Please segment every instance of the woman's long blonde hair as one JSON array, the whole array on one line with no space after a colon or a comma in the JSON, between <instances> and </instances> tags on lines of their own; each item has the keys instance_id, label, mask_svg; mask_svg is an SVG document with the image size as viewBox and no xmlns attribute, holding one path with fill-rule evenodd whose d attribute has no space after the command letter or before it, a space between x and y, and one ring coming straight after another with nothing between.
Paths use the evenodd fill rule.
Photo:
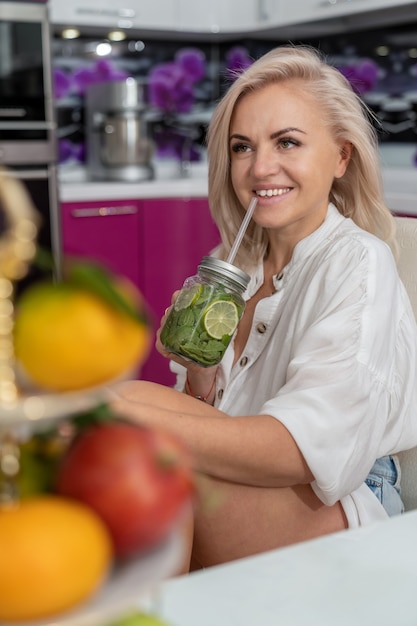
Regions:
<instances>
[{"instance_id":1,"label":"woman's long blonde hair","mask_svg":"<svg viewBox=\"0 0 417 626\"><path fill-rule=\"evenodd\" d=\"M306 46L283 46L272 50L256 61L236 79L217 106L209 126L207 139L209 170L209 201L212 214L221 234L222 242L220 253L223 258L227 257L245 213L232 187L229 145L229 130L231 118L237 102L246 94L270 84L292 80L303 81L309 96L315 98L322 112L322 116L337 142L349 142L352 146L352 154L344 176L333 181L329 199L344 216L351 217L356 224L387 242L395 252L395 223L391 213L384 203L377 136L366 108L344 76L335 68L326 63L318 51ZM236 264L245 267L249 258L252 264L265 256L268 243L266 231L251 221L236 257Z\"/></svg>"}]
</instances>

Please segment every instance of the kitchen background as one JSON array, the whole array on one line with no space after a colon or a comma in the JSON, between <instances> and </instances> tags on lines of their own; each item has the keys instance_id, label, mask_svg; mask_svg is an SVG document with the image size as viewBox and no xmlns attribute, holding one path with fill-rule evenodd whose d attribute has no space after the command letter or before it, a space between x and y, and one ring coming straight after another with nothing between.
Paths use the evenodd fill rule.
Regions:
<instances>
[{"instance_id":1,"label":"kitchen background","mask_svg":"<svg viewBox=\"0 0 417 626\"><path fill-rule=\"evenodd\" d=\"M254 36L224 42L201 42L196 38L185 43L167 39L149 39L145 37L128 37L121 41L113 41L107 37L83 36L76 39L64 39L61 31L54 33L52 45L56 107L57 113L60 163L67 166L85 162L88 149L86 133L86 92L91 84L101 81L118 81L126 77L133 77L141 82L148 107L149 128L155 144L155 158L189 161L204 160L204 136L206 126L215 103L233 79L233 72L245 67L268 50L288 40L281 38L259 40ZM315 37L292 38L291 42L311 44L321 49L329 58L350 80L380 121L377 125L380 142L391 165L414 166L417 162L417 22L369 29L360 28L340 34ZM113 37L123 36L116 32Z\"/></svg>"},{"instance_id":2,"label":"kitchen background","mask_svg":"<svg viewBox=\"0 0 417 626\"><path fill-rule=\"evenodd\" d=\"M387 203L394 209L416 213L417 121L417 2L406 3L407 14L386 0L334 0L330 3L293 0L290 6L277 0L246 1L215 0L209 5L173 0L151 20L155 24L166 22L160 29L114 28L118 21L107 16L108 5L87 18L85 12L78 21L88 20L89 26L77 25L80 36L72 39L74 23L69 19L53 20L52 58L58 133L61 212L64 252L94 256L130 278L138 285L150 305L157 329L159 320L173 293L195 270L200 260L218 241L218 233L208 210L205 131L216 102L234 78L235 73L275 46L290 41L318 46L349 79L380 121L375 121L380 143ZM144 378L171 385L175 381L165 361L154 349L140 374ZM355 15L329 20L306 19L309 5L316 14L331 7L340 12L353 11ZM213 15L220 15L223 5L227 11L229 32L215 32L215 19L207 26L211 6ZM274 12L279 5L294 27L272 27ZM150 158L144 132L138 120L146 119L146 131L154 145ZM360 12L359 7L390 6L389 11ZM142 20L150 19L151 3L142 3ZM129 78L140 86L138 93L127 94ZM250 28L251 19L263 18L263 27ZM107 21L107 28L94 26L94 18ZM175 13L186 6L178 23L174 24ZM139 105L130 109L127 105L137 97ZM164 5L163 0L152 0L156 7ZM127 163L131 155L136 164L131 167ZM182 19L188 19L188 29L183 27ZM304 26L299 24L300 15L306 20ZM149 173L149 161L155 170Z\"/></svg>"}]
</instances>

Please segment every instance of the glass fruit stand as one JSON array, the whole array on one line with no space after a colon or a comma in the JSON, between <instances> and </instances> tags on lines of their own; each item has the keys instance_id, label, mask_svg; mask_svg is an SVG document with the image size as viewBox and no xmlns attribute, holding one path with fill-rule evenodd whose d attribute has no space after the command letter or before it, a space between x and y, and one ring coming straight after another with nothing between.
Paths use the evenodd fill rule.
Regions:
<instances>
[{"instance_id":1,"label":"glass fruit stand","mask_svg":"<svg viewBox=\"0 0 417 626\"><path fill-rule=\"evenodd\" d=\"M23 187L5 172L0 171L0 507L18 502L17 478L20 468L20 440L75 414L86 411L106 400L106 389L102 387L80 392L56 393L40 393L22 388L19 382L15 364L13 334L14 308L14 287L16 282L24 277L35 254L38 225L38 215ZM68 612L45 619L27 622L13 622L14 626L38 625L47 626L101 626L131 609L138 608L142 597L153 598L158 582L172 574L181 562L183 546L178 529L174 528L168 538L155 548L121 565L115 565L106 580L94 595L80 606L76 606ZM25 602L23 589L21 601Z\"/></svg>"}]
</instances>

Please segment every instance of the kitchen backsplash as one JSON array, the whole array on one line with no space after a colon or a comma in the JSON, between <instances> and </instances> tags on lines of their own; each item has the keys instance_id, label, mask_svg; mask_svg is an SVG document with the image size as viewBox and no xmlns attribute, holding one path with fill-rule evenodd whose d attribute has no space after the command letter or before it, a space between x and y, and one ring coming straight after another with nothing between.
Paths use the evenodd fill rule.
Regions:
<instances>
[{"instance_id":1,"label":"kitchen backsplash","mask_svg":"<svg viewBox=\"0 0 417 626\"><path fill-rule=\"evenodd\" d=\"M205 130L215 103L234 78L235 73L275 46L287 42L250 39L224 43L175 42L152 40L126 39L122 41L84 37L76 39L64 39L55 35L52 43L60 157L61 164L84 163L88 146L85 124L85 93L90 84L100 81L120 80L132 76L143 84L151 121L150 126L158 157L184 159L191 161L205 160L204 144ZM377 117L376 125L381 146L392 161L389 165L416 166L417 148L417 23L329 36L292 43L310 44L321 49L333 64L343 72Z\"/></svg>"}]
</instances>

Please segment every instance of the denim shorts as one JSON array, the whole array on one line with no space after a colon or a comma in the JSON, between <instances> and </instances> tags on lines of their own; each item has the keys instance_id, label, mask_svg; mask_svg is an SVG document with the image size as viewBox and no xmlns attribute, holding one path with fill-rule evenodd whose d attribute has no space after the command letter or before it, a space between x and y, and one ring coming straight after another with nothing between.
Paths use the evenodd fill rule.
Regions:
<instances>
[{"instance_id":1,"label":"denim shorts","mask_svg":"<svg viewBox=\"0 0 417 626\"><path fill-rule=\"evenodd\" d=\"M389 516L393 516L404 512L404 505L401 498L400 484L401 472L398 458L395 456L386 456L376 460L365 482L381 503Z\"/></svg>"}]
</instances>

